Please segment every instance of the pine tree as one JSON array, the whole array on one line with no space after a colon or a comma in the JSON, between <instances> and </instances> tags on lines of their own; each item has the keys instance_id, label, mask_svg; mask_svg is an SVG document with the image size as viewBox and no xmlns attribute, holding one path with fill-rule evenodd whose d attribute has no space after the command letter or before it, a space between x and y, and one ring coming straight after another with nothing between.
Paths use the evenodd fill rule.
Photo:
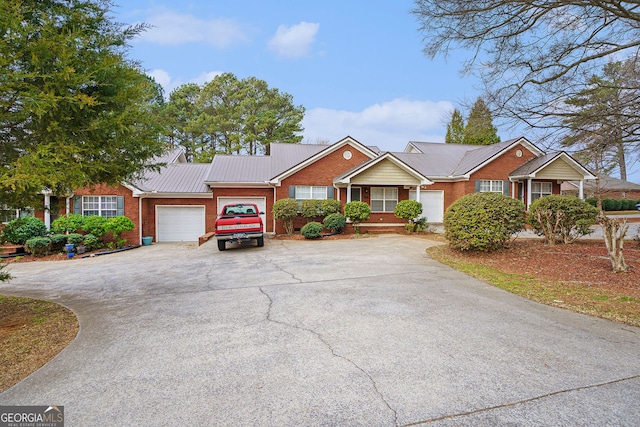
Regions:
<instances>
[{"instance_id":1,"label":"pine tree","mask_svg":"<svg viewBox=\"0 0 640 427\"><path fill-rule=\"evenodd\" d=\"M458 109L454 109L451 115L450 121L447 125L447 131L445 139L445 143L459 144L463 144L464 132L465 126L463 117L461 113Z\"/></svg>"},{"instance_id":2,"label":"pine tree","mask_svg":"<svg viewBox=\"0 0 640 427\"><path fill-rule=\"evenodd\" d=\"M497 129L492 122L492 115L482 98L478 98L471 109L464 131L463 144L476 145L489 145L500 142L500 138L497 134Z\"/></svg>"}]
</instances>

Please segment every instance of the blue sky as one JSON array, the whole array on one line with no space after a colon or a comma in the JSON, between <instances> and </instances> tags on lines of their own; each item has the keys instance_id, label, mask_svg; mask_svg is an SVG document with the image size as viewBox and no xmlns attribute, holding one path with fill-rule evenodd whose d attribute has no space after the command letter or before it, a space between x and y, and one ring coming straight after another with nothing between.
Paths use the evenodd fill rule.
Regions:
<instances>
[{"instance_id":1,"label":"blue sky","mask_svg":"<svg viewBox=\"0 0 640 427\"><path fill-rule=\"evenodd\" d=\"M253 76L266 81L269 86L292 95L295 104L306 107L304 141L314 143L320 140L336 141L349 135L368 145L376 145L388 151L402 151L409 140L443 142L448 113L463 102L475 100L480 93L471 77L462 78L459 73L462 52L454 58L430 60L423 55L417 20L409 12L413 5L411 0L378 1L374 0L325 0L321 2L263 0L197 0L178 2L166 0L116 0L115 21L129 24L143 22L154 26L133 42L130 55L169 92L180 84L191 82L202 84L220 72L232 72L240 79ZM499 133L503 140L516 136Z\"/></svg>"}]
</instances>

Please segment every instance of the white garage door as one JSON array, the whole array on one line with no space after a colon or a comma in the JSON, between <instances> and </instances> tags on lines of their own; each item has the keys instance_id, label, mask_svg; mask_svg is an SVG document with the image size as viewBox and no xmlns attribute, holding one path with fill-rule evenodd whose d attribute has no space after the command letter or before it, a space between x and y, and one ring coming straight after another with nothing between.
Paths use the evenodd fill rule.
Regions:
<instances>
[{"instance_id":1,"label":"white garage door","mask_svg":"<svg viewBox=\"0 0 640 427\"><path fill-rule=\"evenodd\" d=\"M205 234L205 206L156 206L157 235L156 237L158 242L198 241L198 237Z\"/></svg>"},{"instance_id":2,"label":"white garage door","mask_svg":"<svg viewBox=\"0 0 640 427\"><path fill-rule=\"evenodd\" d=\"M440 190L422 190L420 194L421 202L423 206L423 211L422 216L426 217L428 223L443 223L444 207L444 191ZM409 200L416 200L416 191L414 190L409 191Z\"/></svg>"},{"instance_id":3,"label":"white garage door","mask_svg":"<svg viewBox=\"0 0 640 427\"><path fill-rule=\"evenodd\" d=\"M217 198L218 215L224 205L230 204L247 203L252 203L257 205L261 213L262 211L261 217L266 227L266 197L223 197L221 196Z\"/></svg>"}]
</instances>

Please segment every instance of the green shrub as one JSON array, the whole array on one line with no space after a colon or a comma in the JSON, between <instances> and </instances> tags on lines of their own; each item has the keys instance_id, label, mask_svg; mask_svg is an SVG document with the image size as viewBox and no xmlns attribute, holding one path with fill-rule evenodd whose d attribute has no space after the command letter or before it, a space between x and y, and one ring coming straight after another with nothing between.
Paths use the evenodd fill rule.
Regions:
<instances>
[{"instance_id":1,"label":"green shrub","mask_svg":"<svg viewBox=\"0 0 640 427\"><path fill-rule=\"evenodd\" d=\"M346 224L346 218L342 214L338 213L331 213L324 218L323 223L325 228L335 233L340 233L345 228Z\"/></svg>"},{"instance_id":2,"label":"green shrub","mask_svg":"<svg viewBox=\"0 0 640 427\"><path fill-rule=\"evenodd\" d=\"M624 210L635 210L637 201L636 200L628 199L623 199L621 209Z\"/></svg>"},{"instance_id":3,"label":"green shrub","mask_svg":"<svg viewBox=\"0 0 640 427\"><path fill-rule=\"evenodd\" d=\"M370 207L367 203L359 201L352 201L345 204L344 211L345 217L354 223L354 228L356 233L359 233L359 224L364 221L368 220L370 217L371 211Z\"/></svg>"},{"instance_id":4,"label":"green shrub","mask_svg":"<svg viewBox=\"0 0 640 427\"><path fill-rule=\"evenodd\" d=\"M301 234L307 239L313 239L321 237L322 229L323 229L323 225L317 222L310 222L303 226L301 230Z\"/></svg>"},{"instance_id":5,"label":"green shrub","mask_svg":"<svg viewBox=\"0 0 640 427\"><path fill-rule=\"evenodd\" d=\"M535 200L530 206L527 221L537 235L544 236L546 244L552 245L559 243L570 243L578 238L591 233L590 227L595 224L598 210L590 204L574 196L551 195Z\"/></svg>"},{"instance_id":6,"label":"green shrub","mask_svg":"<svg viewBox=\"0 0 640 427\"><path fill-rule=\"evenodd\" d=\"M27 240L24 245L27 252L35 256L45 256L49 254L51 248L52 240L48 237L34 237Z\"/></svg>"},{"instance_id":7,"label":"green shrub","mask_svg":"<svg viewBox=\"0 0 640 427\"><path fill-rule=\"evenodd\" d=\"M46 235L48 231L43 221L34 217L26 217L13 220L7 223L3 229L1 239L2 243L6 243L6 242L19 245L24 245L27 240L36 237L42 237Z\"/></svg>"},{"instance_id":8,"label":"green shrub","mask_svg":"<svg viewBox=\"0 0 640 427\"><path fill-rule=\"evenodd\" d=\"M492 251L502 248L512 237L516 233L522 230L524 226L525 210L524 204L520 201L498 193L487 193L467 194L455 202L447 209L444 219L445 235L453 248L463 251Z\"/></svg>"},{"instance_id":9,"label":"green shrub","mask_svg":"<svg viewBox=\"0 0 640 427\"><path fill-rule=\"evenodd\" d=\"M102 241L92 234L85 234L84 237L83 243L85 246L87 251L90 251L98 249L102 247Z\"/></svg>"},{"instance_id":10,"label":"green shrub","mask_svg":"<svg viewBox=\"0 0 640 427\"><path fill-rule=\"evenodd\" d=\"M116 243L116 247L120 248L126 244L126 240L122 239L121 236L123 232L130 231L134 229L135 225L128 217L124 216L118 216L109 218L105 221L104 228L107 233L110 232L112 233L113 239Z\"/></svg>"},{"instance_id":11,"label":"green shrub","mask_svg":"<svg viewBox=\"0 0 640 427\"><path fill-rule=\"evenodd\" d=\"M64 250L64 246L67 242L67 235L65 234L54 234L50 236L51 242L51 251L54 252L61 252Z\"/></svg>"},{"instance_id":12,"label":"green shrub","mask_svg":"<svg viewBox=\"0 0 640 427\"><path fill-rule=\"evenodd\" d=\"M594 207L597 207L597 199L595 198L588 198L584 201Z\"/></svg>"},{"instance_id":13,"label":"green shrub","mask_svg":"<svg viewBox=\"0 0 640 427\"><path fill-rule=\"evenodd\" d=\"M321 200L321 205L320 209L321 213L321 216L327 216L335 213L339 213L340 211L340 202L339 200L331 199Z\"/></svg>"},{"instance_id":14,"label":"green shrub","mask_svg":"<svg viewBox=\"0 0 640 427\"><path fill-rule=\"evenodd\" d=\"M399 202L396 206L394 210L394 214L397 218L406 219L412 226L412 231L416 232L418 225L416 222L417 218L422 212L422 203L418 202L414 200L404 200Z\"/></svg>"},{"instance_id":15,"label":"green shrub","mask_svg":"<svg viewBox=\"0 0 640 427\"><path fill-rule=\"evenodd\" d=\"M107 232L105 229L106 218L101 216L95 215L85 217L82 226L82 230L86 233L94 235L98 238L102 238Z\"/></svg>"},{"instance_id":16,"label":"green shrub","mask_svg":"<svg viewBox=\"0 0 640 427\"><path fill-rule=\"evenodd\" d=\"M321 215L321 200L310 199L308 200L303 200L301 204L301 215L307 219L308 221Z\"/></svg>"},{"instance_id":17,"label":"green shrub","mask_svg":"<svg viewBox=\"0 0 640 427\"><path fill-rule=\"evenodd\" d=\"M81 230L83 225L84 217L80 214L75 213L73 214L67 214L58 218L52 222L51 226L51 230L53 233L60 234L75 233Z\"/></svg>"},{"instance_id":18,"label":"green shrub","mask_svg":"<svg viewBox=\"0 0 640 427\"><path fill-rule=\"evenodd\" d=\"M79 245L83 243L84 237L83 235L76 233L73 233L66 235L67 239L67 243L70 244Z\"/></svg>"},{"instance_id":19,"label":"green shrub","mask_svg":"<svg viewBox=\"0 0 640 427\"><path fill-rule=\"evenodd\" d=\"M0 282L3 281L8 281L12 279L14 277L12 275L2 270L6 267L6 264L3 263L1 259L0 261Z\"/></svg>"},{"instance_id":20,"label":"green shrub","mask_svg":"<svg viewBox=\"0 0 640 427\"><path fill-rule=\"evenodd\" d=\"M286 233L289 235L293 234L293 218L297 217L298 211L298 204L296 200L291 198L284 199L280 199L273 204L272 213L275 220L283 221Z\"/></svg>"}]
</instances>

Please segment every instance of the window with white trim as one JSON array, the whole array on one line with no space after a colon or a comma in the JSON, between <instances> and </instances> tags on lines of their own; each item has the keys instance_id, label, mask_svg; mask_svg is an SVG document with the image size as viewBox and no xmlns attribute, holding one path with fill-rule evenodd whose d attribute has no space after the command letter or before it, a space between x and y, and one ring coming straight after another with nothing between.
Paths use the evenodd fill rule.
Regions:
<instances>
[{"instance_id":1,"label":"window with white trim","mask_svg":"<svg viewBox=\"0 0 640 427\"><path fill-rule=\"evenodd\" d=\"M323 200L327 199L327 186L295 186L295 200L307 200L311 199L318 200Z\"/></svg>"},{"instance_id":2,"label":"window with white trim","mask_svg":"<svg viewBox=\"0 0 640 427\"><path fill-rule=\"evenodd\" d=\"M7 223L15 219L34 216L34 211L30 208L14 209L6 206L0 206L0 223Z\"/></svg>"},{"instance_id":3,"label":"window with white trim","mask_svg":"<svg viewBox=\"0 0 640 427\"><path fill-rule=\"evenodd\" d=\"M108 218L117 216L117 196L82 196L82 216L100 216Z\"/></svg>"},{"instance_id":4,"label":"window with white trim","mask_svg":"<svg viewBox=\"0 0 640 427\"><path fill-rule=\"evenodd\" d=\"M488 192L503 193L503 188L504 182L501 180L480 180L479 183L478 192Z\"/></svg>"},{"instance_id":5,"label":"window with white trim","mask_svg":"<svg viewBox=\"0 0 640 427\"><path fill-rule=\"evenodd\" d=\"M551 195L553 190L553 186L552 182L532 182L531 189L531 200L533 201L545 196Z\"/></svg>"},{"instance_id":6,"label":"window with white trim","mask_svg":"<svg viewBox=\"0 0 640 427\"><path fill-rule=\"evenodd\" d=\"M398 202L398 191L397 187L371 187L371 212L394 212L396 206Z\"/></svg>"}]
</instances>

